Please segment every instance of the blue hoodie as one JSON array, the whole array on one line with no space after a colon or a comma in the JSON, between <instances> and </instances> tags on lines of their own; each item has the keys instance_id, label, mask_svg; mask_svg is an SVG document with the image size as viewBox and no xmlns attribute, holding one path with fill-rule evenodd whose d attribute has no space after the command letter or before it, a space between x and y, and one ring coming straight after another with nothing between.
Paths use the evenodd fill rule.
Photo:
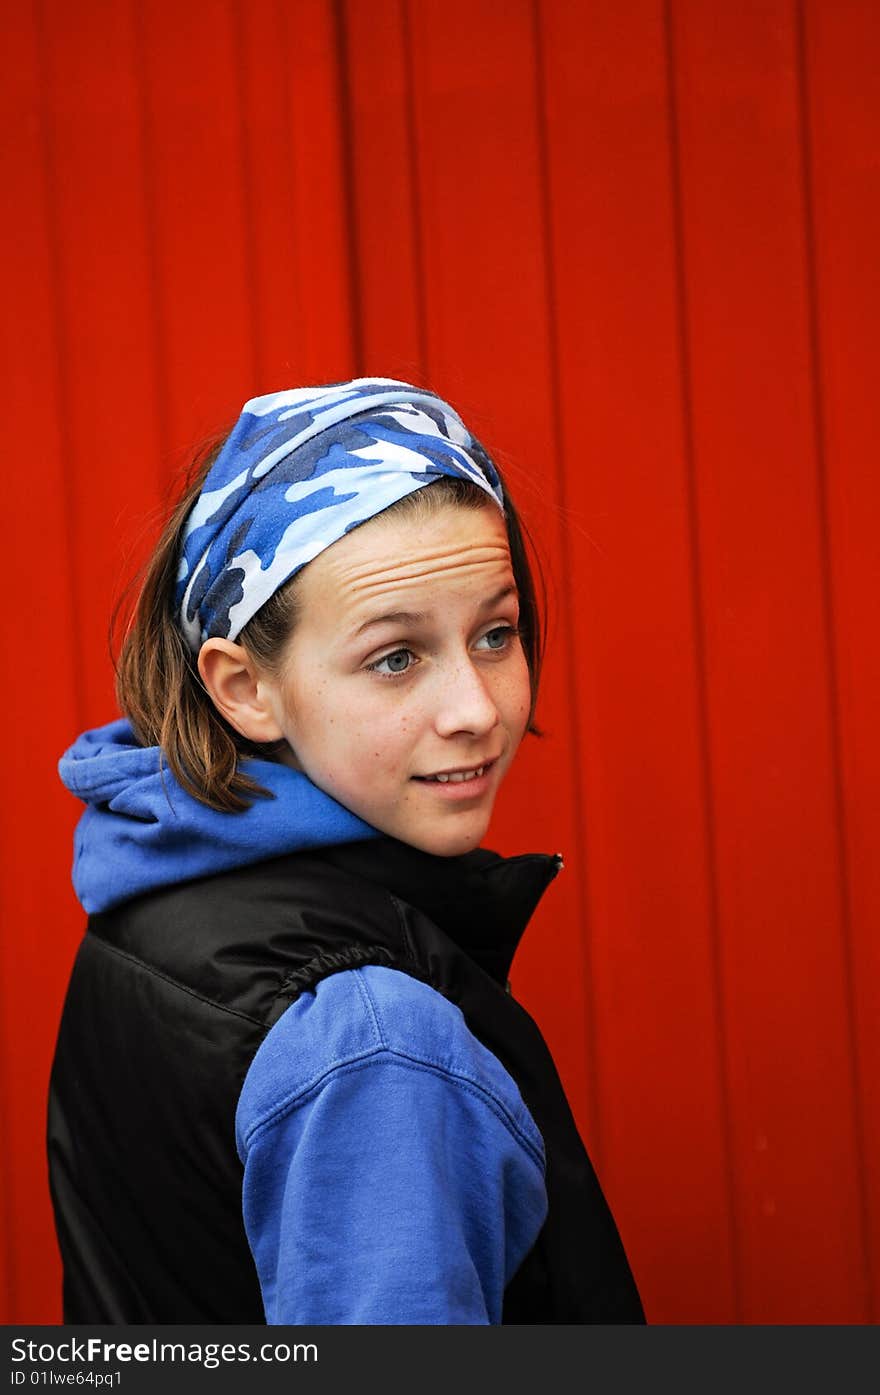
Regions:
<instances>
[{"instance_id":1,"label":"blue hoodie","mask_svg":"<svg viewBox=\"0 0 880 1395\"><path fill-rule=\"evenodd\" d=\"M396 970L371 966L334 974L297 999L263 1040L245 1079L235 1121L237 1147L244 1167L243 1214L269 1324L483 1324L500 1322L504 1289L537 1237L546 1215L543 1141L509 1073L470 1032L459 1009L428 986ZM128 721L118 720L80 736L58 765L63 781L87 806L75 834L74 887L86 912L98 912L160 886L203 876L301 849L375 837L374 830L313 785L305 775L273 761L249 760L241 767L272 794L237 815L214 811L187 794L161 762L159 749L138 746Z\"/></svg>"},{"instance_id":2,"label":"blue hoodie","mask_svg":"<svg viewBox=\"0 0 880 1395\"><path fill-rule=\"evenodd\" d=\"M243 761L240 768L275 797L256 798L248 810L232 815L213 810L185 792L160 758L160 748L139 746L128 721L123 718L82 734L61 758L58 771L67 788L88 805L76 828L72 879L78 898L88 913L96 913L155 888L203 876L306 848L352 841L375 835L376 831L316 787L305 775L277 762L256 759Z\"/></svg>"}]
</instances>

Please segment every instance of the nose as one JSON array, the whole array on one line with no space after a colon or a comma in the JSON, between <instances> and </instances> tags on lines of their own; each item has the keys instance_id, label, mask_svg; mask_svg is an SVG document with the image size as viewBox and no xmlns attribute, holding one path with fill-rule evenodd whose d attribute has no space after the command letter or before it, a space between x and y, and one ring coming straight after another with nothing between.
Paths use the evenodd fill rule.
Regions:
<instances>
[{"instance_id":1,"label":"nose","mask_svg":"<svg viewBox=\"0 0 880 1395\"><path fill-rule=\"evenodd\" d=\"M490 732L500 722L500 716L484 674L468 657L456 663L441 686L434 723L438 735L445 737L462 733L483 736Z\"/></svg>"}]
</instances>

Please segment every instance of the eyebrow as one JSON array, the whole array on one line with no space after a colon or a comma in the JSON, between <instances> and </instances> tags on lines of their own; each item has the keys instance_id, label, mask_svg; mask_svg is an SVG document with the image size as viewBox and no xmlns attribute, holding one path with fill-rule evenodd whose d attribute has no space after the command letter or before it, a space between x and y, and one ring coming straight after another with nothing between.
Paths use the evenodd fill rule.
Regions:
<instances>
[{"instance_id":1,"label":"eyebrow","mask_svg":"<svg viewBox=\"0 0 880 1395\"><path fill-rule=\"evenodd\" d=\"M424 624L429 618L428 613L423 611L418 612L400 610L381 614L364 622L355 633L356 638L373 628L383 625L392 624L406 626ZM484 600L479 606L480 612L488 612L510 597L518 595L516 585L508 585Z\"/></svg>"}]
</instances>

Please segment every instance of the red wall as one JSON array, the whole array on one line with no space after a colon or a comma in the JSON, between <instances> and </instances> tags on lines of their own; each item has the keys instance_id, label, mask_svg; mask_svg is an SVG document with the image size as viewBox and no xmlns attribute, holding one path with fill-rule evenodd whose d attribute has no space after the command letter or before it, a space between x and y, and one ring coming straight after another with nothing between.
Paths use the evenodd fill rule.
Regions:
<instances>
[{"instance_id":1,"label":"red wall","mask_svg":"<svg viewBox=\"0 0 880 1395\"><path fill-rule=\"evenodd\" d=\"M148 545L173 472L197 437L232 419L250 394L362 372L415 378L449 396L504 464L547 560L553 617L540 740L525 749L492 831L502 850L563 850L567 861L518 958L513 986L546 1028L654 1323L860 1323L877 1319L880 1276L880 906L877 397L880 308L880 6L867 0L263 0L20 0L3 19L4 358L7 596L1 691L8 710L2 806L0 1040L6 1321L57 1322L59 1277L42 1155L45 1088L59 1006L83 919L69 887L70 835L79 809L57 782L54 763L79 730L114 715L106 632L112 600Z\"/></svg>"}]
</instances>

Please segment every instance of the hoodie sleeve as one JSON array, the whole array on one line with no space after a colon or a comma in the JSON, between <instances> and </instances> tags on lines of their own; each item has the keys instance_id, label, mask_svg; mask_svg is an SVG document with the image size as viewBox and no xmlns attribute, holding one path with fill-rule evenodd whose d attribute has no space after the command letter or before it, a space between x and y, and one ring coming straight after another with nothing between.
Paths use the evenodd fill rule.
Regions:
<instances>
[{"instance_id":1,"label":"hoodie sleeve","mask_svg":"<svg viewBox=\"0 0 880 1395\"><path fill-rule=\"evenodd\" d=\"M237 1111L237 1141L244 1167L243 1216L269 1324L499 1324L505 1287L536 1239L547 1212L542 1139L507 1070L469 1031L459 1010L428 986L392 969L372 967L332 975L291 1006L265 1039L248 1072Z\"/></svg>"}]
</instances>

